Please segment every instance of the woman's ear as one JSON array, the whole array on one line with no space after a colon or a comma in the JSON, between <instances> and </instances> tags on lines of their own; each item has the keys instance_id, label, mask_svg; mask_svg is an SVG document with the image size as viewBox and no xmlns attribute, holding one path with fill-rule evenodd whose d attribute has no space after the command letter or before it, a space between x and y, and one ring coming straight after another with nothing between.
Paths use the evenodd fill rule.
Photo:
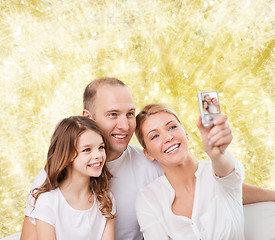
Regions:
<instances>
[{"instance_id":1,"label":"woman's ear","mask_svg":"<svg viewBox=\"0 0 275 240\"><path fill-rule=\"evenodd\" d=\"M144 154L149 161L152 161L156 159L154 158L150 155L146 149L143 149Z\"/></svg>"},{"instance_id":2,"label":"woman's ear","mask_svg":"<svg viewBox=\"0 0 275 240\"><path fill-rule=\"evenodd\" d=\"M186 137L189 142L189 136L186 130L185 131Z\"/></svg>"}]
</instances>

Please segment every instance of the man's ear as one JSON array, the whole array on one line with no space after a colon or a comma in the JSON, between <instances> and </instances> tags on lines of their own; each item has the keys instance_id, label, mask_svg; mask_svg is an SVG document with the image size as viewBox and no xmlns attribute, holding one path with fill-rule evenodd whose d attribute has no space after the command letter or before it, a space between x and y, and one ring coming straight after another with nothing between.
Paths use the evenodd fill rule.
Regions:
<instances>
[{"instance_id":1,"label":"man's ear","mask_svg":"<svg viewBox=\"0 0 275 240\"><path fill-rule=\"evenodd\" d=\"M88 118L93 119L92 116L92 114L88 111L90 110L84 109L82 114L83 116Z\"/></svg>"},{"instance_id":2,"label":"man's ear","mask_svg":"<svg viewBox=\"0 0 275 240\"><path fill-rule=\"evenodd\" d=\"M154 158L150 155L146 149L143 149L144 154L149 161L152 161L156 159Z\"/></svg>"}]
</instances>

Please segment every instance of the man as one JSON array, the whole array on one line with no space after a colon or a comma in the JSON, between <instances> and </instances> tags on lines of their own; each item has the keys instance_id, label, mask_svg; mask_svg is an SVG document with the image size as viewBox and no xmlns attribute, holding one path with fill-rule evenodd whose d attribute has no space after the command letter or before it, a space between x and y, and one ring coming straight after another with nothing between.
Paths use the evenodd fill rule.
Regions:
<instances>
[{"instance_id":1,"label":"man","mask_svg":"<svg viewBox=\"0 0 275 240\"><path fill-rule=\"evenodd\" d=\"M86 88L84 94L84 106L83 115L95 120L99 125L105 134L105 138L109 145L107 164L114 177L111 180L111 189L115 196L117 211L116 213L115 232L117 240L139 240L143 238L137 221L135 209L135 201L137 193L142 186L152 181L163 173L163 171L156 162L151 162L147 160L139 148L129 145L130 140L136 127L135 112L135 107L131 93L128 87L121 81L113 78L97 79L90 83ZM270 200L275 201L275 195L273 191L261 189L250 185L244 185L244 203L250 203ZM36 239L35 232L35 226L28 220L31 209L32 200L31 196L28 201L28 206L25 213L26 216L24 221L21 238L30 240ZM41 170L34 182L32 188L39 186L45 181L45 171Z\"/></svg>"}]
</instances>

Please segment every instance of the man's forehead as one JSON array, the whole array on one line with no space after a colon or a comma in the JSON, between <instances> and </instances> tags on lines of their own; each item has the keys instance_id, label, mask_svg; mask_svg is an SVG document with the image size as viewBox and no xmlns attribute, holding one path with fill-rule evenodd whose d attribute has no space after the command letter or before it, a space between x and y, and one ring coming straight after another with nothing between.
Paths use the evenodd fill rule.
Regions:
<instances>
[{"instance_id":1,"label":"man's forehead","mask_svg":"<svg viewBox=\"0 0 275 240\"><path fill-rule=\"evenodd\" d=\"M98 109L97 106L100 105L102 111L106 112L111 111L116 112L135 111L135 106L134 104L132 95L129 89L125 86L121 86L103 85L98 88L95 100L95 108Z\"/></svg>"}]
</instances>

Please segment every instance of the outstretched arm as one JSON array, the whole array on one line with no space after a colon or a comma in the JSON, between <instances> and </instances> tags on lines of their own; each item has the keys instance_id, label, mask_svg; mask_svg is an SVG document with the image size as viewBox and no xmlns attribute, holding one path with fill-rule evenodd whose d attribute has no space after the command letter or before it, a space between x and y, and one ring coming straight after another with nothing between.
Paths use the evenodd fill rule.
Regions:
<instances>
[{"instance_id":1,"label":"outstretched arm","mask_svg":"<svg viewBox=\"0 0 275 240\"><path fill-rule=\"evenodd\" d=\"M217 176L222 177L226 176L233 171L235 167L235 163L233 155L225 150L231 142L233 138L232 133L227 122L227 116L223 115L219 115L213 122L213 126L211 128L207 128L202 125L202 121L200 117L197 125L201 134L202 138L203 144L205 151L212 160L212 166L214 171Z\"/></svg>"},{"instance_id":2,"label":"outstretched arm","mask_svg":"<svg viewBox=\"0 0 275 240\"><path fill-rule=\"evenodd\" d=\"M203 126L200 118L198 122L198 127L201 133L205 150L210 157L212 162L213 169L216 175L221 176L225 176L229 174L234 168L233 161L233 156L227 152L224 152L225 150L232 140L232 134L230 128L226 122L227 118L224 114L214 120L214 126L210 129ZM275 191L267 189L265 189L255 186L247 184L243 184L243 204L247 204L259 202L274 201L275 203Z\"/></svg>"},{"instance_id":3,"label":"outstretched arm","mask_svg":"<svg viewBox=\"0 0 275 240\"><path fill-rule=\"evenodd\" d=\"M253 185L247 184L243 184L243 204L249 204L259 202L274 201L275 203L275 191L258 187Z\"/></svg>"}]
</instances>

